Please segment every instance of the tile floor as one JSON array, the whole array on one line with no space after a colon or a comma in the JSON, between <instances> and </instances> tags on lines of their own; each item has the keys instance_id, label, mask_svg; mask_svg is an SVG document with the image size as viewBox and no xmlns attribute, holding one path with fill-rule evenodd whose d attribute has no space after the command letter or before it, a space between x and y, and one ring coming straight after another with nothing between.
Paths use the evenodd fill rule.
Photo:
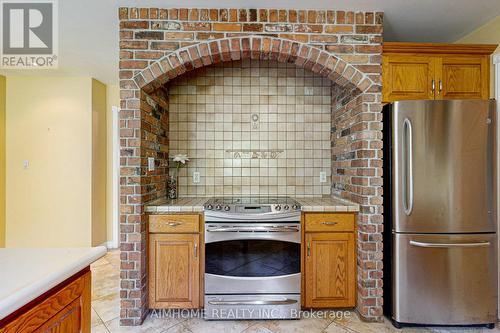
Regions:
<instances>
[{"instance_id":1,"label":"tile floor","mask_svg":"<svg viewBox=\"0 0 500 333\"><path fill-rule=\"evenodd\" d=\"M406 328L402 330L396 330L387 320L383 323L366 323L361 321L355 312L349 313L351 318L333 319L304 318L300 320L282 321L205 321L199 318L178 318L174 317L160 318L150 315L140 327L119 327L119 251L112 251L91 266L93 274L92 291L92 333L141 333L145 332L158 333L258 333L338 333L391 333L395 332L412 333L476 333L483 332L500 333L500 327L493 330L478 328Z\"/></svg>"}]
</instances>

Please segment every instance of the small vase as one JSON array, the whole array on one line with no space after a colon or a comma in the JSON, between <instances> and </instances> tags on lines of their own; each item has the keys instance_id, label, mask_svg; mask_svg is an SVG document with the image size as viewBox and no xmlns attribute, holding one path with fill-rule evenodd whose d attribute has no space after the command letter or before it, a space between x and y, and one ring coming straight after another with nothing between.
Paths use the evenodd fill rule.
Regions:
<instances>
[{"instance_id":1,"label":"small vase","mask_svg":"<svg viewBox=\"0 0 500 333\"><path fill-rule=\"evenodd\" d=\"M167 195L169 199L177 199L178 195L177 188L178 181L177 180L177 175L175 172L173 175L169 175L168 177L167 184Z\"/></svg>"}]
</instances>

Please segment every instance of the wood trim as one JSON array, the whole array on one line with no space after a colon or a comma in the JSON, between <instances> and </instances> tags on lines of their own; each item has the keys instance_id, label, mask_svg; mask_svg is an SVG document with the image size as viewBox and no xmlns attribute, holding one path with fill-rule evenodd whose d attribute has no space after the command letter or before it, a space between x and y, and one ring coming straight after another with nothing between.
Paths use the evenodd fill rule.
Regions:
<instances>
[{"instance_id":1,"label":"wood trim","mask_svg":"<svg viewBox=\"0 0 500 333\"><path fill-rule=\"evenodd\" d=\"M301 258L300 262L301 268L301 308L305 308L306 288L305 280L306 276L305 263L306 257L306 253L305 230L305 212L301 212L301 222L300 220L301 228L301 249L300 258Z\"/></svg>"},{"instance_id":2,"label":"wood trim","mask_svg":"<svg viewBox=\"0 0 500 333\"><path fill-rule=\"evenodd\" d=\"M421 43L399 42L383 42L383 53L411 53L434 54L472 54L491 55L496 49L499 46L495 44L458 44L436 43Z\"/></svg>"},{"instance_id":3,"label":"wood trim","mask_svg":"<svg viewBox=\"0 0 500 333\"><path fill-rule=\"evenodd\" d=\"M205 234L204 232L205 228L205 224L204 215L200 213L200 228L201 232L199 234L199 256L200 260L199 273L199 307L202 308L204 307L205 283L204 285L205 265Z\"/></svg>"}]
</instances>

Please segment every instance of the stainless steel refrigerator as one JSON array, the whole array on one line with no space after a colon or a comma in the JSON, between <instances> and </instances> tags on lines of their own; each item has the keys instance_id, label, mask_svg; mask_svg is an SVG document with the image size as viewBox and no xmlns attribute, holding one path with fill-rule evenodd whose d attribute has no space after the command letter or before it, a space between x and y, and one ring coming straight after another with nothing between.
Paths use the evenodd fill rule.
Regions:
<instances>
[{"instance_id":1,"label":"stainless steel refrigerator","mask_svg":"<svg viewBox=\"0 0 500 333\"><path fill-rule=\"evenodd\" d=\"M497 265L496 202L496 114L494 101L474 100L444 100L440 101L399 101L384 107L384 293L384 311L396 327L406 324L437 325L491 325L497 321Z\"/></svg>"}]
</instances>

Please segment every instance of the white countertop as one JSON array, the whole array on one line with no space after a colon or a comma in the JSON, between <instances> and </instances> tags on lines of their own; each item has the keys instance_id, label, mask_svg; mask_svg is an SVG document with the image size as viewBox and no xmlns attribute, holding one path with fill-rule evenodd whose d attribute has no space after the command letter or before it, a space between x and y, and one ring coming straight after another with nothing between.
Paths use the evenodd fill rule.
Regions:
<instances>
[{"instance_id":1,"label":"white countertop","mask_svg":"<svg viewBox=\"0 0 500 333\"><path fill-rule=\"evenodd\" d=\"M83 269L104 255L107 251L103 246L91 248L1 248L0 250L0 319L5 317Z\"/></svg>"}]
</instances>

